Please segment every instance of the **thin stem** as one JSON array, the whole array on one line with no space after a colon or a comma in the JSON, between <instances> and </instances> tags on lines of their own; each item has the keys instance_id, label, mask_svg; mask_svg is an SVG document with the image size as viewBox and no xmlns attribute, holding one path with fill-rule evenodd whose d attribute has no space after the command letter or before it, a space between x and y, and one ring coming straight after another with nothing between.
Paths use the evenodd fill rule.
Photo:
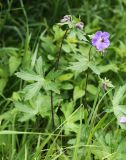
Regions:
<instances>
[{"instance_id":1,"label":"thin stem","mask_svg":"<svg viewBox=\"0 0 126 160\"><path fill-rule=\"evenodd\" d=\"M58 70L60 58L61 57L61 53L63 42L65 38L68 31L68 28L65 32L65 33L62 39L59 51L57 55L57 58L54 69L56 70L54 71Z\"/></svg>"},{"instance_id":2,"label":"thin stem","mask_svg":"<svg viewBox=\"0 0 126 160\"><path fill-rule=\"evenodd\" d=\"M68 28L65 32L65 33L62 39L59 51L57 54L56 62L55 63L51 68L50 70L49 68L49 70L48 73L49 71L54 68L54 71L57 71L59 66L60 56L61 58L61 53L63 42L65 38L68 31ZM52 129L54 132L55 127L54 116L54 112L53 99L53 93L51 90L51 97L50 95L51 101L51 106L52 120ZM47 72L46 76L48 74Z\"/></svg>"},{"instance_id":3,"label":"thin stem","mask_svg":"<svg viewBox=\"0 0 126 160\"><path fill-rule=\"evenodd\" d=\"M89 71L89 67L87 70L86 79L85 90L84 88L85 92L84 101L87 108L87 99L86 101L87 97L87 87L88 83ZM92 45L89 50L89 54L88 61L90 62L91 57L91 53Z\"/></svg>"},{"instance_id":4,"label":"thin stem","mask_svg":"<svg viewBox=\"0 0 126 160\"><path fill-rule=\"evenodd\" d=\"M55 127L54 120L54 115L53 102L53 92L51 90L51 96L50 94L51 102L51 107L52 119L52 129L54 132Z\"/></svg>"}]
</instances>

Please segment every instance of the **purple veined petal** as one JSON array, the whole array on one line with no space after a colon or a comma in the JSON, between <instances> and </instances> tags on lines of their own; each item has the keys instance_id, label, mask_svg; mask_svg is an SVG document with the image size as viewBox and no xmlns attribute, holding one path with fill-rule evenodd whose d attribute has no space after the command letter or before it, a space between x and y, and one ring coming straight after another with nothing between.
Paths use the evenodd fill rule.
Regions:
<instances>
[{"instance_id":1,"label":"purple veined petal","mask_svg":"<svg viewBox=\"0 0 126 160\"><path fill-rule=\"evenodd\" d=\"M97 31L94 36L94 38L98 38L102 36L102 31Z\"/></svg>"},{"instance_id":2,"label":"purple veined petal","mask_svg":"<svg viewBox=\"0 0 126 160\"><path fill-rule=\"evenodd\" d=\"M106 40L102 43L104 43L104 47L107 48L109 47L110 43L110 41L108 40Z\"/></svg>"},{"instance_id":3,"label":"purple veined petal","mask_svg":"<svg viewBox=\"0 0 126 160\"><path fill-rule=\"evenodd\" d=\"M108 48L109 44L110 46L109 36L110 36L108 32L97 31L93 37L91 42L93 47L94 45L98 51L104 51L104 49Z\"/></svg>"},{"instance_id":4,"label":"purple veined petal","mask_svg":"<svg viewBox=\"0 0 126 160\"><path fill-rule=\"evenodd\" d=\"M111 35L107 32L103 32L102 35L102 36L105 40L107 37L107 40L110 36Z\"/></svg>"},{"instance_id":5,"label":"purple veined petal","mask_svg":"<svg viewBox=\"0 0 126 160\"><path fill-rule=\"evenodd\" d=\"M95 38L95 36L92 40L92 45L95 46L96 46L97 42L98 42L98 38Z\"/></svg>"},{"instance_id":6,"label":"purple veined petal","mask_svg":"<svg viewBox=\"0 0 126 160\"><path fill-rule=\"evenodd\" d=\"M121 117L120 119L120 123L126 123L126 117Z\"/></svg>"},{"instance_id":7,"label":"purple veined petal","mask_svg":"<svg viewBox=\"0 0 126 160\"><path fill-rule=\"evenodd\" d=\"M101 42L97 42L96 47L98 51L103 51L105 48L105 44Z\"/></svg>"}]
</instances>

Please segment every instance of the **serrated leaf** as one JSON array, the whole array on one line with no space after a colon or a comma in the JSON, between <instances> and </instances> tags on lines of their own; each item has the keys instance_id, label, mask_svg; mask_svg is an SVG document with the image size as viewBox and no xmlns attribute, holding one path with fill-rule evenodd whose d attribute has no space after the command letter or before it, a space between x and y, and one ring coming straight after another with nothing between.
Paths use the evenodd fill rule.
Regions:
<instances>
[{"instance_id":1,"label":"serrated leaf","mask_svg":"<svg viewBox=\"0 0 126 160\"><path fill-rule=\"evenodd\" d=\"M55 25L53 27L53 31L55 32L54 37L55 41L59 40L60 39L64 36L65 32L65 31L62 30L59 26Z\"/></svg>"},{"instance_id":2,"label":"serrated leaf","mask_svg":"<svg viewBox=\"0 0 126 160\"><path fill-rule=\"evenodd\" d=\"M21 112L32 114L36 114L37 113L33 111L35 110L31 108L30 105L27 104L27 105L23 103L19 102L15 102L14 104L17 110Z\"/></svg>"},{"instance_id":3,"label":"serrated leaf","mask_svg":"<svg viewBox=\"0 0 126 160\"><path fill-rule=\"evenodd\" d=\"M39 75L34 74L36 73L30 73L23 71L19 72L18 71L15 75L20 78L26 81L41 81L44 79Z\"/></svg>"},{"instance_id":4,"label":"serrated leaf","mask_svg":"<svg viewBox=\"0 0 126 160\"><path fill-rule=\"evenodd\" d=\"M113 105L113 110L118 122L117 122L121 127L122 129L126 129L126 125L122 123L120 123L121 116L122 117L126 117L126 105L122 105L120 104L124 97L124 95L126 92L126 85L125 85L121 87L115 92L115 93L113 97L112 103Z\"/></svg>"},{"instance_id":5,"label":"serrated leaf","mask_svg":"<svg viewBox=\"0 0 126 160\"><path fill-rule=\"evenodd\" d=\"M114 106L118 105L121 101L126 90L126 85L122 86L115 92L115 93L113 97L113 101L112 99L113 106Z\"/></svg>"},{"instance_id":6,"label":"serrated leaf","mask_svg":"<svg viewBox=\"0 0 126 160\"><path fill-rule=\"evenodd\" d=\"M86 71L88 68L88 64L89 62L87 58L81 55L77 55L75 58L79 61L75 62L71 62L70 64L72 65L67 68L70 69L74 71L78 71L79 73L83 71Z\"/></svg>"},{"instance_id":7,"label":"serrated leaf","mask_svg":"<svg viewBox=\"0 0 126 160\"><path fill-rule=\"evenodd\" d=\"M26 86L23 91L24 91L25 95L25 100L29 100L30 99L39 93L39 92L42 87L42 82L40 81L41 82L37 82Z\"/></svg>"},{"instance_id":8,"label":"serrated leaf","mask_svg":"<svg viewBox=\"0 0 126 160\"><path fill-rule=\"evenodd\" d=\"M100 69L94 64L96 63L90 62L88 65L89 67L95 74L100 75Z\"/></svg>"},{"instance_id":9,"label":"serrated leaf","mask_svg":"<svg viewBox=\"0 0 126 160\"><path fill-rule=\"evenodd\" d=\"M58 83L46 80L45 81L43 86L46 91L50 90L56 92L54 93L60 94L60 90L58 88Z\"/></svg>"},{"instance_id":10,"label":"serrated leaf","mask_svg":"<svg viewBox=\"0 0 126 160\"><path fill-rule=\"evenodd\" d=\"M110 70L114 72L118 72L119 69L116 64L107 64L109 65L98 66L98 68L100 72L100 73L104 73L110 71Z\"/></svg>"}]
</instances>

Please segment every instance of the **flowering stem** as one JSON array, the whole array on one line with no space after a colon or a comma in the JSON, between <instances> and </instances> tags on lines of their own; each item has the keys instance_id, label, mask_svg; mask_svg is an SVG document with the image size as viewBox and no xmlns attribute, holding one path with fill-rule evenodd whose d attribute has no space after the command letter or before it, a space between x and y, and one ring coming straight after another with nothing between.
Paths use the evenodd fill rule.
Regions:
<instances>
[{"instance_id":1,"label":"flowering stem","mask_svg":"<svg viewBox=\"0 0 126 160\"><path fill-rule=\"evenodd\" d=\"M53 102L53 92L51 90L50 96L51 100L50 104L51 102L51 107L52 119L52 130L56 129L53 127L55 127L54 120L54 115Z\"/></svg>"},{"instance_id":2,"label":"flowering stem","mask_svg":"<svg viewBox=\"0 0 126 160\"><path fill-rule=\"evenodd\" d=\"M65 38L68 31L68 28L65 32L65 33L62 39L59 51L57 54L57 58L55 63L54 66L53 65L51 69L55 68L54 69L54 71L57 71L59 66L60 56L61 58L61 53L63 42ZM56 129L55 128L54 115L54 111L53 98L53 93L51 90L50 100L51 98L51 106L52 120L52 130ZM50 72L50 69L49 70Z\"/></svg>"},{"instance_id":3,"label":"flowering stem","mask_svg":"<svg viewBox=\"0 0 126 160\"><path fill-rule=\"evenodd\" d=\"M87 87L89 74L89 67L87 70L86 79L85 90L85 94L84 99L85 105L87 108L87 99L86 101L87 97ZM89 50L88 57L89 55L88 59L89 63L91 58L91 53L92 45Z\"/></svg>"},{"instance_id":4,"label":"flowering stem","mask_svg":"<svg viewBox=\"0 0 126 160\"><path fill-rule=\"evenodd\" d=\"M68 31L68 28L65 32L65 33L62 39L59 51L57 55L57 59L55 63L55 68L54 66L55 71L58 70L60 57L61 57L61 51L63 43L64 40Z\"/></svg>"}]
</instances>

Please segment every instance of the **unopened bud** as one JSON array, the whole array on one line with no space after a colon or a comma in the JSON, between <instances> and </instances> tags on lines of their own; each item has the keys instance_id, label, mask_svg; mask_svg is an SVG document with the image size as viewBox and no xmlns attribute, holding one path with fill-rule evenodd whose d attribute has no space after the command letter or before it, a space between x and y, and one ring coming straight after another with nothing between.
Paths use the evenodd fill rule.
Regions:
<instances>
[{"instance_id":1,"label":"unopened bud","mask_svg":"<svg viewBox=\"0 0 126 160\"><path fill-rule=\"evenodd\" d=\"M82 30L84 26L84 23L83 22L79 22L77 23L76 23L75 27Z\"/></svg>"},{"instance_id":2,"label":"unopened bud","mask_svg":"<svg viewBox=\"0 0 126 160\"><path fill-rule=\"evenodd\" d=\"M72 20L72 16L70 15L65 15L60 21L61 23L70 22Z\"/></svg>"}]
</instances>

